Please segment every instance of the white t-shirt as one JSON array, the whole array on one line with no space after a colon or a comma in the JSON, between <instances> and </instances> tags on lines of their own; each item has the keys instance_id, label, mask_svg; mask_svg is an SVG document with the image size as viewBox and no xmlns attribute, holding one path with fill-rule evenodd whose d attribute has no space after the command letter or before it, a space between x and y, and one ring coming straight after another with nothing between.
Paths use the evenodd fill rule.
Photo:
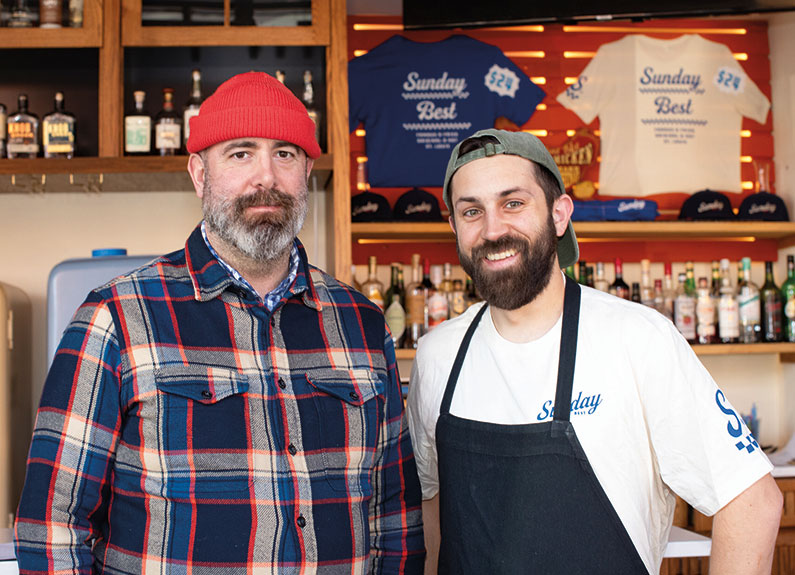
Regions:
<instances>
[{"instance_id":1,"label":"white t-shirt","mask_svg":"<svg viewBox=\"0 0 795 575\"><path fill-rule=\"evenodd\" d=\"M725 45L694 35L684 35L671 40L658 39L640 35L628 35L620 40L602 45L574 84L556 98L565 107L574 111L587 125L599 116L601 134L600 195L637 197L660 193L699 191L706 188L729 192L741 192L740 158L742 117L746 116L764 124L770 105L768 99L750 79Z\"/></svg>"},{"instance_id":2,"label":"white t-shirt","mask_svg":"<svg viewBox=\"0 0 795 575\"><path fill-rule=\"evenodd\" d=\"M650 573L658 573L672 521L675 502L673 491L707 516L713 514L772 469L770 463L689 345L669 320L653 309L583 286L571 413L573 427L595 473ZM524 424L552 419L562 319L543 336L529 343L515 344L500 336L487 309L470 343L451 405L451 413L459 417L502 424ZM478 304L457 318L445 322L420 340L409 387L408 418L424 499L430 499L439 491L435 429L444 390L459 345L478 308Z\"/></svg>"}]
</instances>

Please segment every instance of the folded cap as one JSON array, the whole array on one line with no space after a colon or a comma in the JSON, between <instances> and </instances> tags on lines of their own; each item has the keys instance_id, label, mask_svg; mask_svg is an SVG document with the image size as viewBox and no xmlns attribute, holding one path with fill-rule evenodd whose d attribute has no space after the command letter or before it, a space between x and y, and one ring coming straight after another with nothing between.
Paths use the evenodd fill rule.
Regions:
<instances>
[{"instance_id":1,"label":"folded cap","mask_svg":"<svg viewBox=\"0 0 795 575\"><path fill-rule=\"evenodd\" d=\"M459 157L459 149L463 142L459 142L453 150L448 164L443 187L443 200L452 214L451 199L449 185L453 176L458 169L471 161L499 154L517 155L545 167L555 176L562 196L566 191L559 169L548 150L538 138L526 132L515 132L493 129L485 129L477 132L465 140L486 136L492 136L498 140L498 144L488 143L483 147L471 151ZM560 267L565 268L575 263L579 256L578 245L572 223L570 220L566 230L558 239L557 251Z\"/></svg>"}]
</instances>

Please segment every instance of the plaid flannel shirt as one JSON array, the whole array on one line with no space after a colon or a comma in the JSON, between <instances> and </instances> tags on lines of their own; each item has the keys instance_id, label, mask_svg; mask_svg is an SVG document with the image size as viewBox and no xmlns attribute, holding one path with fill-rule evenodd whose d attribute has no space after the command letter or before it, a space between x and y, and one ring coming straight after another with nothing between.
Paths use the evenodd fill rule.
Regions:
<instances>
[{"instance_id":1,"label":"plaid flannel shirt","mask_svg":"<svg viewBox=\"0 0 795 575\"><path fill-rule=\"evenodd\" d=\"M271 314L256 295L238 286L210 253L197 226L184 248L92 291L67 328L45 384L29 456L27 476L17 516L16 549L21 573L205 574L292 573L422 573L424 556L419 484L405 420L393 346L380 311L363 296L309 265L299 242L301 264L295 281Z\"/></svg>"}]
</instances>

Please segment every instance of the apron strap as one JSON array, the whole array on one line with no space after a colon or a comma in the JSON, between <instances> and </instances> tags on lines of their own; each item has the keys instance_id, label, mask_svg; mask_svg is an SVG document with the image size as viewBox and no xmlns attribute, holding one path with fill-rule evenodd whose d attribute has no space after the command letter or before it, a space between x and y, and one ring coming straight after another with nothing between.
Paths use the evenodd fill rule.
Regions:
<instances>
[{"instance_id":1,"label":"apron strap","mask_svg":"<svg viewBox=\"0 0 795 575\"><path fill-rule=\"evenodd\" d=\"M556 393L553 419L557 421L569 421L570 415L571 401L577 344L581 292L579 284L568 276L564 276L566 283L565 288L563 316Z\"/></svg>"},{"instance_id":2,"label":"apron strap","mask_svg":"<svg viewBox=\"0 0 795 575\"><path fill-rule=\"evenodd\" d=\"M440 415L448 414L450 409L451 402L461 368L469 346L469 344L478 325L489 304L485 303L477 313L475 317L472 321L461 343L452 368L450 373L443 398L440 408Z\"/></svg>"}]
</instances>

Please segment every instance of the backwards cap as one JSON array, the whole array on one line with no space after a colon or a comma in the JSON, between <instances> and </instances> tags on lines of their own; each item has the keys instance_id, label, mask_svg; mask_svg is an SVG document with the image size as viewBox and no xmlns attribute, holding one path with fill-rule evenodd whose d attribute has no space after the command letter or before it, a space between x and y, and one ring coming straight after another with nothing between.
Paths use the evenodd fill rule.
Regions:
<instances>
[{"instance_id":1,"label":"backwards cap","mask_svg":"<svg viewBox=\"0 0 795 575\"><path fill-rule=\"evenodd\" d=\"M444 182L443 199L448 209L452 214L450 183L453 176L460 167L472 161L500 154L516 155L541 165L546 168L554 175L559 187L561 196L566 193L565 186L556 163L547 149L538 138L526 132L515 132L493 129L485 129L477 132L456 145L452 152L447 168ZM558 238L557 253L561 268L565 268L575 263L579 256L578 246L575 233L570 220L563 235ZM484 136L493 136L499 143L486 142L483 147L477 148L459 157L459 152L462 142Z\"/></svg>"},{"instance_id":2,"label":"backwards cap","mask_svg":"<svg viewBox=\"0 0 795 575\"><path fill-rule=\"evenodd\" d=\"M238 138L258 137L284 141L297 145L304 150L308 157L315 159L322 154L315 137L315 125L301 101L282 83L264 72L248 72L234 76L219 86L217 90L201 104L199 115L190 118L190 129L187 149L189 153L197 153L217 143Z\"/></svg>"}]
</instances>

